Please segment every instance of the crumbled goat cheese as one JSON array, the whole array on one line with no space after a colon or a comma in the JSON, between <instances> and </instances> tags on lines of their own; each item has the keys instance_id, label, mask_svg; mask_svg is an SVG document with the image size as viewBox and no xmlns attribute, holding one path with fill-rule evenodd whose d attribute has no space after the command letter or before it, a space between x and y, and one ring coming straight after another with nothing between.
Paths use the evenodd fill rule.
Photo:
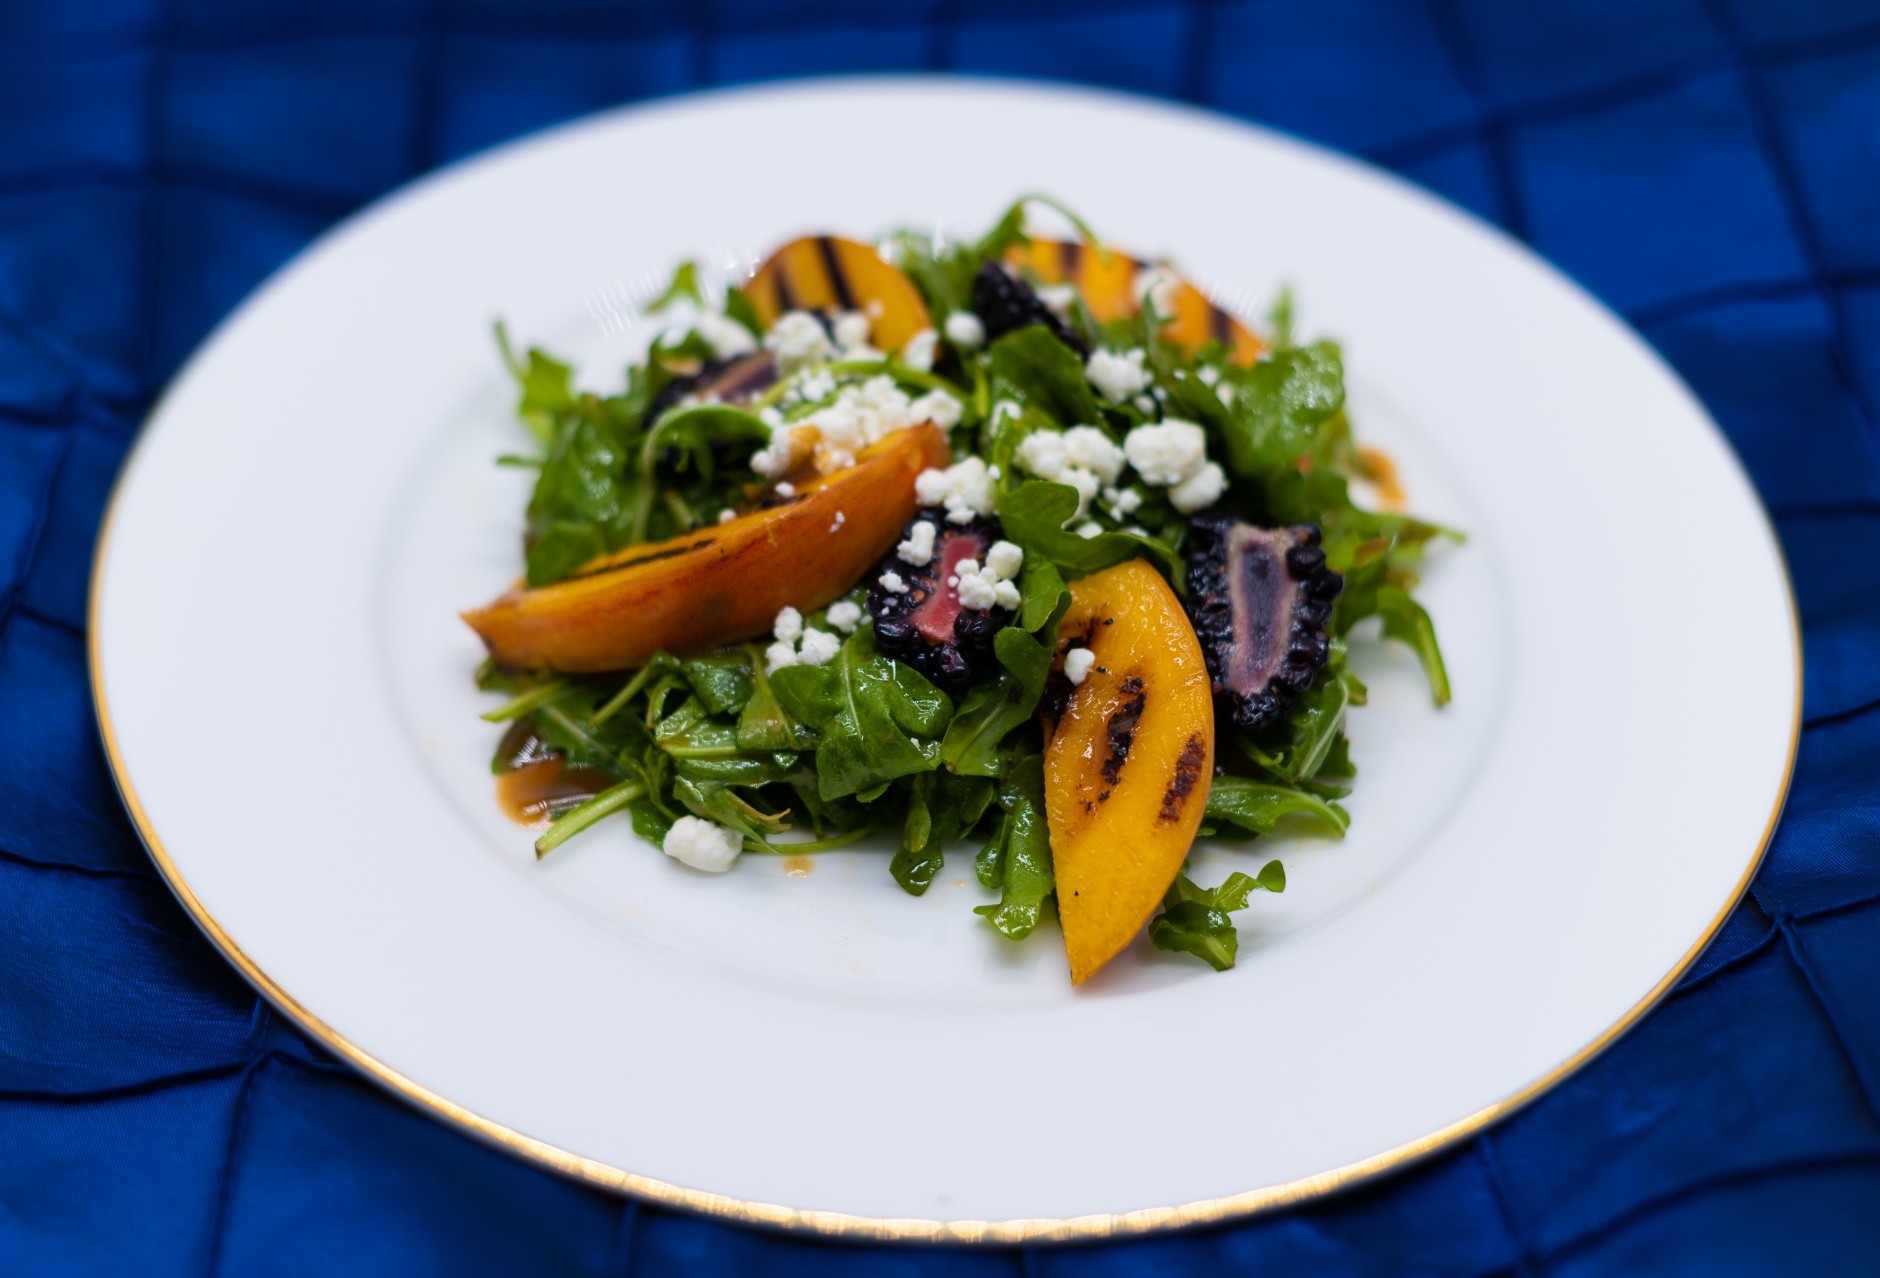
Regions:
<instances>
[{"instance_id":1,"label":"crumbled goat cheese","mask_svg":"<svg viewBox=\"0 0 1880 1278\"><path fill-rule=\"evenodd\" d=\"M1076 290L1071 284L1042 285L1035 290L1037 298L1062 321L1068 319L1072 306L1077 298Z\"/></svg>"},{"instance_id":2,"label":"crumbled goat cheese","mask_svg":"<svg viewBox=\"0 0 1880 1278\"><path fill-rule=\"evenodd\" d=\"M764 339L764 345L775 353L780 371L787 374L799 368L823 362L832 354L832 346L820 320L808 312L798 310L785 313L774 323Z\"/></svg>"},{"instance_id":3,"label":"crumbled goat cheese","mask_svg":"<svg viewBox=\"0 0 1880 1278\"><path fill-rule=\"evenodd\" d=\"M1237 394L1237 387L1231 383L1223 382L1217 385L1216 393L1224 406L1231 406Z\"/></svg>"},{"instance_id":4,"label":"crumbled goat cheese","mask_svg":"<svg viewBox=\"0 0 1880 1278\"><path fill-rule=\"evenodd\" d=\"M773 635L777 640L788 643L793 643L800 638L803 632L803 616L796 607L786 606L777 613L773 625Z\"/></svg>"},{"instance_id":5,"label":"crumbled goat cheese","mask_svg":"<svg viewBox=\"0 0 1880 1278\"><path fill-rule=\"evenodd\" d=\"M1082 467L1096 474L1107 484L1114 484L1124 468L1126 459L1123 450L1101 430L1093 426L1072 426L1062 434L1068 464Z\"/></svg>"},{"instance_id":6,"label":"crumbled goat cheese","mask_svg":"<svg viewBox=\"0 0 1880 1278\"><path fill-rule=\"evenodd\" d=\"M749 464L754 471L768 478L777 479L792 471L811 455L816 437L816 430L795 426L787 426L774 431L768 443L750 458Z\"/></svg>"},{"instance_id":7,"label":"crumbled goat cheese","mask_svg":"<svg viewBox=\"0 0 1880 1278\"><path fill-rule=\"evenodd\" d=\"M1082 647L1073 647L1067 651L1063 664L1063 671L1066 677L1073 686L1080 686L1087 677L1095 663L1095 655L1092 650Z\"/></svg>"},{"instance_id":8,"label":"crumbled goat cheese","mask_svg":"<svg viewBox=\"0 0 1880 1278\"><path fill-rule=\"evenodd\" d=\"M829 606L826 613L826 619L828 624L844 634L851 633L857 628L863 615L861 607L853 601L841 600Z\"/></svg>"},{"instance_id":9,"label":"crumbled goat cheese","mask_svg":"<svg viewBox=\"0 0 1880 1278\"><path fill-rule=\"evenodd\" d=\"M1099 524L1093 521L1087 521L1075 529L1076 534L1084 539L1093 538L1101 534L1103 530Z\"/></svg>"},{"instance_id":10,"label":"crumbled goat cheese","mask_svg":"<svg viewBox=\"0 0 1880 1278\"><path fill-rule=\"evenodd\" d=\"M831 326L835 344L845 352L868 345L873 326L866 314L851 311L842 313L835 318Z\"/></svg>"},{"instance_id":11,"label":"crumbled goat cheese","mask_svg":"<svg viewBox=\"0 0 1880 1278\"><path fill-rule=\"evenodd\" d=\"M911 402L907 412L912 423L928 421L943 431L949 431L959 423L963 408L960 400L948 392L941 390L932 390Z\"/></svg>"},{"instance_id":12,"label":"crumbled goat cheese","mask_svg":"<svg viewBox=\"0 0 1880 1278\"><path fill-rule=\"evenodd\" d=\"M994 543L987 552L986 565L998 578L1006 580L1016 580L1023 563L1024 555L1021 547L1007 540L1001 540Z\"/></svg>"},{"instance_id":13,"label":"crumbled goat cheese","mask_svg":"<svg viewBox=\"0 0 1880 1278\"><path fill-rule=\"evenodd\" d=\"M758 416L761 421L772 430L773 434L784 426L784 418L782 413L775 405L766 405L758 411Z\"/></svg>"},{"instance_id":14,"label":"crumbled goat cheese","mask_svg":"<svg viewBox=\"0 0 1880 1278\"><path fill-rule=\"evenodd\" d=\"M802 403L817 403L834 394L836 387L834 375L824 368L818 368L799 374L792 387L795 398Z\"/></svg>"},{"instance_id":15,"label":"crumbled goat cheese","mask_svg":"<svg viewBox=\"0 0 1880 1278\"><path fill-rule=\"evenodd\" d=\"M919 371L931 371L934 362L938 336L933 329L922 329L909 338L902 348L900 355L902 363L909 368Z\"/></svg>"},{"instance_id":16,"label":"crumbled goat cheese","mask_svg":"<svg viewBox=\"0 0 1880 1278\"><path fill-rule=\"evenodd\" d=\"M1209 461L1192 476L1168 490L1168 500L1179 513L1190 514L1211 505L1221 497L1227 486L1226 476L1220 464Z\"/></svg>"},{"instance_id":17,"label":"crumbled goat cheese","mask_svg":"<svg viewBox=\"0 0 1880 1278\"><path fill-rule=\"evenodd\" d=\"M985 331L983 323L977 315L969 311L954 311L947 316L944 326L946 340L955 347L964 351L971 351L983 345L985 340Z\"/></svg>"},{"instance_id":18,"label":"crumbled goat cheese","mask_svg":"<svg viewBox=\"0 0 1880 1278\"><path fill-rule=\"evenodd\" d=\"M1134 278L1132 292L1142 307L1152 307L1156 315L1166 320L1173 318L1180 282L1179 277L1166 266L1155 265L1140 270Z\"/></svg>"},{"instance_id":19,"label":"crumbled goat cheese","mask_svg":"<svg viewBox=\"0 0 1880 1278\"><path fill-rule=\"evenodd\" d=\"M756 340L750 331L737 321L716 313L707 313L699 317L695 330L711 348L716 358L729 359L749 353L756 349Z\"/></svg>"},{"instance_id":20,"label":"crumbled goat cheese","mask_svg":"<svg viewBox=\"0 0 1880 1278\"><path fill-rule=\"evenodd\" d=\"M1092 353L1086 365L1086 377L1106 398L1116 403L1123 403L1141 392L1149 385L1150 375L1143 365L1145 352L1138 348L1120 354L1106 349L1100 349Z\"/></svg>"},{"instance_id":21,"label":"crumbled goat cheese","mask_svg":"<svg viewBox=\"0 0 1880 1278\"><path fill-rule=\"evenodd\" d=\"M1124 450L1129 462L1147 483L1159 486L1174 486L1193 476L1206 463L1206 438L1202 427L1191 422L1169 419L1157 424L1138 427L1130 431L1124 442Z\"/></svg>"},{"instance_id":22,"label":"crumbled goat cheese","mask_svg":"<svg viewBox=\"0 0 1880 1278\"><path fill-rule=\"evenodd\" d=\"M774 485L774 490L777 496L787 499L793 498L796 494L795 486L785 480Z\"/></svg>"},{"instance_id":23,"label":"crumbled goat cheese","mask_svg":"<svg viewBox=\"0 0 1880 1278\"><path fill-rule=\"evenodd\" d=\"M731 868L742 850L742 837L736 832L713 822L689 815L677 819L667 833L662 844L662 851L667 855L697 870L714 873L725 872Z\"/></svg>"},{"instance_id":24,"label":"crumbled goat cheese","mask_svg":"<svg viewBox=\"0 0 1880 1278\"><path fill-rule=\"evenodd\" d=\"M1017 586L1013 581L1001 580L994 584L994 600L997 605L1009 611L1017 611L1021 597Z\"/></svg>"},{"instance_id":25,"label":"crumbled goat cheese","mask_svg":"<svg viewBox=\"0 0 1880 1278\"><path fill-rule=\"evenodd\" d=\"M990 478L996 481L1002 478L1002 468L996 464L988 465L988 474Z\"/></svg>"},{"instance_id":26,"label":"crumbled goat cheese","mask_svg":"<svg viewBox=\"0 0 1880 1278\"><path fill-rule=\"evenodd\" d=\"M878 579L878 584L886 591L892 594L902 594L907 593L908 587L899 573L891 570L882 573Z\"/></svg>"},{"instance_id":27,"label":"crumbled goat cheese","mask_svg":"<svg viewBox=\"0 0 1880 1278\"><path fill-rule=\"evenodd\" d=\"M717 523L722 525L732 521L736 516L735 511L729 508L721 510L717 516Z\"/></svg>"},{"instance_id":28,"label":"crumbled goat cheese","mask_svg":"<svg viewBox=\"0 0 1880 1278\"><path fill-rule=\"evenodd\" d=\"M949 522L969 523L975 516L990 513L993 503L991 478L983 460L975 456L970 456L943 471L932 468L922 471L916 478L916 496L922 506L944 505ZM926 559L914 560L909 563L925 563Z\"/></svg>"},{"instance_id":29,"label":"crumbled goat cheese","mask_svg":"<svg viewBox=\"0 0 1880 1278\"><path fill-rule=\"evenodd\" d=\"M831 534L837 531L842 527L846 520L845 512L839 510L836 513L828 530Z\"/></svg>"},{"instance_id":30,"label":"crumbled goat cheese","mask_svg":"<svg viewBox=\"0 0 1880 1278\"><path fill-rule=\"evenodd\" d=\"M933 524L924 519L913 524L907 538L897 545L897 555L900 560L914 567L925 566L931 562L935 546L936 529ZM922 472L920 478L924 479L928 475L940 475L944 478L944 472L929 470ZM938 504L928 502L922 497L922 504Z\"/></svg>"},{"instance_id":31,"label":"crumbled goat cheese","mask_svg":"<svg viewBox=\"0 0 1880 1278\"><path fill-rule=\"evenodd\" d=\"M1145 414L1152 414L1157 406L1157 401L1146 393L1135 397L1133 404L1139 411Z\"/></svg>"},{"instance_id":32,"label":"crumbled goat cheese","mask_svg":"<svg viewBox=\"0 0 1880 1278\"><path fill-rule=\"evenodd\" d=\"M1054 481L1061 476L1068 462L1068 450L1063 432L1049 430L1039 430L1027 435L1021 440L1016 452L1015 461L1019 467L1042 479Z\"/></svg>"},{"instance_id":33,"label":"crumbled goat cheese","mask_svg":"<svg viewBox=\"0 0 1880 1278\"><path fill-rule=\"evenodd\" d=\"M1022 414L1022 407L1015 401L1008 399L1002 399L995 402L992 408L990 416L992 426L996 428L1007 420L1019 418Z\"/></svg>"},{"instance_id":34,"label":"crumbled goat cheese","mask_svg":"<svg viewBox=\"0 0 1880 1278\"><path fill-rule=\"evenodd\" d=\"M778 639L765 649L766 673L773 674L781 668L797 665L798 658L794 643Z\"/></svg>"},{"instance_id":35,"label":"crumbled goat cheese","mask_svg":"<svg viewBox=\"0 0 1880 1278\"><path fill-rule=\"evenodd\" d=\"M1073 517L1082 516L1102 488L1102 481L1095 473L1079 466L1067 466L1060 474L1058 481L1074 487L1078 494L1078 507Z\"/></svg>"},{"instance_id":36,"label":"crumbled goat cheese","mask_svg":"<svg viewBox=\"0 0 1880 1278\"><path fill-rule=\"evenodd\" d=\"M959 562L957 566L957 577L949 577L949 584L956 586L960 605L964 608L976 610L987 610L995 605L997 579L990 573L982 569L976 560L969 558Z\"/></svg>"},{"instance_id":37,"label":"crumbled goat cheese","mask_svg":"<svg viewBox=\"0 0 1880 1278\"><path fill-rule=\"evenodd\" d=\"M1135 512L1142 505L1143 494L1135 488L1105 488L1102 495L1107 508L1113 517L1120 520Z\"/></svg>"},{"instance_id":38,"label":"crumbled goat cheese","mask_svg":"<svg viewBox=\"0 0 1880 1278\"><path fill-rule=\"evenodd\" d=\"M1214 386L1220 380L1220 370L1213 365L1204 365L1199 370L1197 374L1199 380L1205 385Z\"/></svg>"},{"instance_id":39,"label":"crumbled goat cheese","mask_svg":"<svg viewBox=\"0 0 1880 1278\"><path fill-rule=\"evenodd\" d=\"M833 633L812 627L805 630L801 640L798 658L799 663L806 666L819 666L827 663L839 653L842 641Z\"/></svg>"}]
</instances>

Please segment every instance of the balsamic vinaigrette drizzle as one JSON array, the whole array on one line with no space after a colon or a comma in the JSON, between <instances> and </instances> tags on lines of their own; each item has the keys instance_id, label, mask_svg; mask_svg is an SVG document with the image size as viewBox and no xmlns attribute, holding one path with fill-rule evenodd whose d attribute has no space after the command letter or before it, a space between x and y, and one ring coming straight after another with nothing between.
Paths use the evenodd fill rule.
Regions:
<instances>
[{"instance_id":1,"label":"balsamic vinaigrette drizzle","mask_svg":"<svg viewBox=\"0 0 1880 1278\"><path fill-rule=\"evenodd\" d=\"M499 806L513 821L530 826L543 825L612 785L612 778L597 769L567 766L563 755L546 744L536 735L532 718L525 717L513 723L503 737L496 758L496 789Z\"/></svg>"}]
</instances>

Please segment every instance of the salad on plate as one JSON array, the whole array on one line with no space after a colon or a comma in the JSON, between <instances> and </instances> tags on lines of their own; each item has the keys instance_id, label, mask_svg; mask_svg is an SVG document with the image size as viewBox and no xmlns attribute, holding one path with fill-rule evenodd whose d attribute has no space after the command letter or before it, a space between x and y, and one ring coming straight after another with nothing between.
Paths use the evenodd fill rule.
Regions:
<instances>
[{"instance_id":1,"label":"salad on plate","mask_svg":"<svg viewBox=\"0 0 1880 1278\"><path fill-rule=\"evenodd\" d=\"M1027 197L976 240L899 230L872 244L825 234L789 241L742 282L708 290L691 262L649 306L671 322L611 394L578 390L570 367L537 348L518 356L498 329L536 452L503 461L535 468L520 585L463 616L489 649L481 686L506 698L484 718L506 725L493 765L511 813L545 825L539 856L616 813L664 853L699 871L728 871L747 855L807 856L882 834L894 842L887 870L907 893L924 893L955 844L973 849L987 925L1019 941L1056 913L1074 983L1083 983L1147 929L1153 945L1231 968L1238 942L1231 916L1258 890L1284 890L1283 866L1258 856L1211 888L1183 872L1196 838L1249 844L1282 824L1341 837L1354 775L1344 720L1367 696L1347 659L1348 636L1367 619L1416 652L1438 706L1450 693L1432 623L1413 595L1425 549L1454 533L1401 512L1388 459L1356 446L1346 414L1340 348L1296 339L1285 295L1257 331L1172 269L1105 244L1052 200ZM1029 234L1028 209L1054 207L1073 229L1061 239Z\"/></svg>"}]
</instances>

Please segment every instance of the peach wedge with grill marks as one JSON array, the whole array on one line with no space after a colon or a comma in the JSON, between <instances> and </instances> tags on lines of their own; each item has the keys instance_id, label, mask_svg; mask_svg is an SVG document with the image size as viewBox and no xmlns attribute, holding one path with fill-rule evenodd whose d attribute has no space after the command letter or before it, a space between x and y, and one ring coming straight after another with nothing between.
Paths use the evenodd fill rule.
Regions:
<instances>
[{"instance_id":1,"label":"peach wedge with grill marks","mask_svg":"<svg viewBox=\"0 0 1880 1278\"><path fill-rule=\"evenodd\" d=\"M950 452L942 432L929 423L894 433L858 454L854 465L825 476L805 476L788 504L762 509L658 543L637 545L594 561L562 581L538 588L514 590L463 616L499 663L512 667L586 673L636 668L661 650L685 655L766 633L783 606L814 609L844 594L893 545L916 508L915 479L924 468L947 466Z\"/></svg>"},{"instance_id":2,"label":"peach wedge with grill marks","mask_svg":"<svg viewBox=\"0 0 1880 1278\"><path fill-rule=\"evenodd\" d=\"M911 336L934 325L918 290L906 275L882 258L875 248L857 241L831 236L806 236L779 248L758 270L744 290L766 329L785 312L796 310L835 312L853 311L868 314L872 322L871 344L883 351L897 352Z\"/></svg>"},{"instance_id":3,"label":"peach wedge with grill marks","mask_svg":"<svg viewBox=\"0 0 1880 1278\"><path fill-rule=\"evenodd\" d=\"M1184 863L1205 809L1213 770L1214 724L1209 678L1200 646L1178 599L1160 574L1145 561L1133 560L1072 582L1072 602L1059 627L1059 653L1081 646L1094 654L1094 664L1078 686L1054 675L1062 706L1047 697L1045 767L1046 805L1058 905L1073 984L1081 984L1129 944L1145 925Z\"/></svg>"}]
</instances>

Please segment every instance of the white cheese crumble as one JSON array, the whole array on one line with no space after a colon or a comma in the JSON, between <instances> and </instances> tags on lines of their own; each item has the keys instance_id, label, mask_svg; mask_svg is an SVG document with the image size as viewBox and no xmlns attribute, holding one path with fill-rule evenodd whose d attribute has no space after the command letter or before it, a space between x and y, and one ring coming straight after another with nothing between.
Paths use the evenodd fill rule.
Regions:
<instances>
[{"instance_id":1,"label":"white cheese crumble","mask_svg":"<svg viewBox=\"0 0 1880 1278\"><path fill-rule=\"evenodd\" d=\"M1071 308L1077 297L1075 287L1066 283L1043 285L1034 290L1038 299L1061 320L1068 320Z\"/></svg>"},{"instance_id":2,"label":"white cheese crumble","mask_svg":"<svg viewBox=\"0 0 1880 1278\"><path fill-rule=\"evenodd\" d=\"M892 594L905 594L909 590L905 581L898 572L890 570L881 574L877 580L882 589Z\"/></svg>"},{"instance_id":3,"label":"white cheese crumble","mask_svg":"<svg viewBox=\"0 0 1880 1278\"><path fill-rule=\"evenodd\" d=\"M797 494L794 485L785 480L774 485L776 495L787 500L792 498Z\"/></svg>"},{"instance_id":4,"label":"white cheese crumble","mask_svg":"<svg viewBox=\"0 0 1880 1278\"><path fill-rule=\"evenodd\" d=\"M1161 423L1134 428L1125 438L1124 450L1129 462L1147 483L1159 486L1178 485L1195 474L1206 461L1206 442L1204 430L1195 423L1169 418Z\"/></svg>"},{"instance_id":5,"label":"white cheese crumble","mask_svg":"<svg viewBox=\"0 0 1880 1278\"><path fill-rule=\"evenodd\" d=\"M725 508L720 511L717 516L717 523L722 525L731 522L736 516L735 511L729 508Z\"/></svg>"},{"instance_id":6,"label":"white cheese crumble","mask_svg":"<svg viewBox=\"0 0 1880 1278\"><path fill-rule=\"evenodd\" d=\"M1134 276L1132 292L1141 307L1152 307L1156 315L1165 320L1173 318L1180 282L1179 277L1166 266L1154 265L1141 270Z\"/></svg>"},{"instance_id":7,"label":"white cheese crumble","mask_svg":"<svg viewBox=\"0 0 1880 1278\"><path fill-rule=\"evenodd\" d=\"M1093 521L1087 521L1075 529L1076 534L1083 538L1094 538L1103 532L1102 526Z\"/></svg>"},{"instance_id":8,"label":"white cheese crumble","mask_svg":"<svg viewBox=\"0 0 1880 1278\"><path fill-rule=\"evenodd\" d=\"M1204 385L1213 386L1220 380L1220 370L1212 365L1203 365L1196 374L1198 378Z\"/></svg>"},{"instance_id":9,"label":"white cheese crumble","mask_svg":"<svg viewBox=\"0 0 1880 1278\"><path fill-rule=\"evenodd\" d=\"M903 562L916 567L925 566L931 562L935 546L936 529L933 524L924 519L912 525L907 538L897 545L897 556ZM923 472L919 478L924 479L929 475L939 475L944 477L944 472L929 470ZM923 504L938 504L927 502L924 496L919 498ZM917 494L921 490L917 478Z\"/></svg>"},{"instance_id":10,"label":"white cheese crumble","mask_svg":"<svg viewBox=\"0 0 1880 1278\"><path fill-rule=\"evenodd\" d=\"M860 623L862 616L862 608L856 603L849 600L842 600L828 606L826 618L828 624L844 634L852 633Z\"/></svg>"},{"instance_id":11,"label":"white cheese crumble","mask_svg":"<svg viewBox=\"0 0 1880 1278\"><path fill-rule=\"evenodd\" d=\"M792 387L794 396L799 402L807 404L820 402L835 393L836 385L835 377L826 369L818 368L799 374Z\"/></svg>"},{"instance_id":12,"label":"white cheese crumble","mask_svg":"<svg viewBox=\"0 0 1880 1278\"><path fill-rule=\"evenodd\" d=\"M745 326L723 315L709 312L700 316L694 329L711 348L716 359L728 359L750 353L756 349L756 338Z\"/></svg>"},{"instance_id":13,"label":"white cheese crumble","mask_svg":"<svg viewBox=\"0 0 1880 1278\"><path fill-rule=\"evenodd\" d=\"M1078 506L1073 518L1083 515L1102 488L1102 482L1098 475L1080 466L1067 466L1059 475L1059 482L1072 486L1078 492Z\"/></svg>"},{"instance_id":14,"label":"white cheese crumble","mask_svg":"<svg viewBox=\"0 0 1880 1278\"><path fill-rule=\"evenodd\" d=\"M1071 427L1062 434L1066 457L1069 464L1082 467L1096 474L1107 484L1113 484L1121 474L1126 460L1123 450L1101 430L1094 426L1081 425Z\"/></svg>"},{"instance_id":15,"label":"white cheese crumble","mask_svg":"<svg viewBox=\"0 0 1880 1278\"><path fill-rule=\"evenodd\" d=\"M772 325L764 340L764 345L775 353L780 371L787 374L797 369L826 361L834 350L820 320L809 312L798 310L785 313Z\"/></svg>"},{"instance_id":16,"label":"white cheese crumble","mask_svg":"<svg viewBox=\"0 0 1880 1278\"><path fill-rule=\"evenodd\" d=\"M1050 430L1039 430L1026 435L1019 443L1015 456L1016 465L1041 479L1056 481L1068 464L1068 450L1063 433Z\"/></svg>"},{"instance_id":17,"label":"white cheese crumble","mask_svg":"<svg viewBox=\"0 0 1880 1278\"><path fill-rule=\"evenodd\" d=\"M903 346L900 354L901 362L909 368L923 372L932 370L935 357L938 336L933 329L921 329L909 338Z\"/></svg>"},{"instance_id":18,"label":"white cheese crumble","mask_svg":"<svg viewBox=\"0 0 1880 1278\"><path fill-rule=\"evenodd\" d=\"M1120 354L1106 349L1100 349L1092 353L1086 365L1086 377L1106 398L1115 403L1123 403L1141 392L1149 385L1150 375L1143 365L1146 352L1138 348Z\"/></svg>"},{"instance_id":19,"label":"white cheese crumble","mask_svg":"<svg viewBox=\"0 0 1880 1278\"><path fill-rule=\"evenodd\" d=\"M834 319L831 326L835 344L842 349L846 358L850 350L868 346L873 326L865 313L853 312L843 312Z\"/></svg>"},{"instance_id":20,"label":"white cheese crumble","mask_svg":"<svg viewBox=\"0 0 1880 1278\"><path fill-rule=\"evenodd\" d=\"M1010 541L1000 540L987 550L984 565L972 557L959 561L947 584L957 590L962 607L978 610L997 606L1016 611L1020 597L1015 581L1023 563L1023 549Z\"/></svg>"},{"instance_id":21,"label":"white cheese crumble","mask_svg":"<svg viewBox=\"0 0 1880 1278\"><path fill-rule=\"evenodd\" d=\"M792 471L811 455L816 437L816 431L801 427L787 426L774 431L766 446L753 454L749 462L752 469L759 474L772 479L778 479Z\"/></svg>"},{"instance_id":22,"label":"white cheese crumble","mask_svg":"<svg viewBox=\"0 0 1880 1278\"><path fill-rule=\"evenodd\" d=\"M960 400L946 391L933 390L910 402L908 412L911 424L930 422L943 431L949 431L959 423L963 408Z\"/></svg>"},{"instance_id":23,"label":"white cheese crumble","mask_svg":"<svg viewBox=\"0 0 1880 1278\"><path fill-rule=\"evenodd\" d=\"M827 663L839 653L842 641L831 632L811 627L804 631L799 648L798 662L806 666L819 666Z\"/></svg>"},{"instance_id":24,"label":"white cheese crumble","mask_svg":"<svg viewBox=\"0 0 1880 1278\"><path fill-rule=\"evenodd\" d=\"M1225 473L1219 464L1209 460L1189 478L1168 489L1168 500L1179 513L1189 514L1213 504L1225 491L1227 484Z\"/></svg>"},{"instance_id":25,"label":"white cheese crumble","mask_svg":"<svg viewBox=\"0 0 1880 1278\"><path fill-rule=\"evenodd\" d=\"M1021 547L1007 540L1001 540L994 543L986 553L986 566L1000 578L1006 580L1016 580L1023 563L1023 552Z\"/></svg>"},{"instance_id":26,"label":"white cheese crumble","mask_svg":"<svg viewBox=\"0 0 1880 1278\"><path fill-rule=\"evenodd\" d=\"M985 331L983 323L976 314L969 311L954 311L947 316L944 325L945 338L950 344L963 351L971 351L983 345L985 340Z\"/></svg>"},{"instance_id":27,"label":"white cheese crumble","mask_svg":"<svg viewBox=\"0 0 1880 1278\"><path fill-rule=\"evenodd\" d=\"M773 623L773 635L775 639L787 643L795 643L803 633L803 616L796 607L786 606L777 613Z\"/></svg>"},{"instance_id":28,"label":"white cheese crumble","mask_svg":"<svg viewBox=\"0 0 1880 1278\"><path fill-rule=\"evenodd\" d=\"M916 496L922 506L940 505L945 508L949 522L965 524L977 516L990 513L993 505L992 481L985 462L977 456L970 456L944 470L928 468L916 477ZM903 555L908 563L923 564L927 559L910 559Z\"/></svg>"},{"instance_id":29,"label":"white cheese crumble","mask_svg":"<svg viewBox=\"0 0 1880 1278\"><path fill-rule=\"evenodd\" d=\"M662 851L667 855L697 870L714 873L725 872L731 868L742 850L742 837L736 832L713 822L689 815L677 818L663 840Z\"/></svg>"},{"instance_id":30,"label":"white cheese crumble","mask_svg":"<svg viewBox=\"0 0 1880 1278\"><path fill-rule=\"evenodd\" d=\"M1132 487L1112 487L1104 489L1102 496L1108 510L1113 518L1121 520L1139 509L1144 499L1140 491Z\"/></svg>"},{"instance_id":31,"label":"white cheese crumble","mask_svg":"<svg viewBox=\"0 0 1880 1278\"><path fill-rule=\"evenodd\" d=\"M765 648L766 674L773 674L783 668L796 665L798 661L797 651L792 641L778 640Z\"/></svg>"},{"instance_id":32,"label":"white cheese crumble","mask_svg":"<svg viewBox=\"0 0 1880 1278\"><path fill-rule=\"evenodd\" d=\"M1073 647L1067 651L1063 664L1064 674L1073 686L1079 686L1084 682L1095 663L1095 655L1092 650L1082 647Z\"/></svg>"}]
</instances>

